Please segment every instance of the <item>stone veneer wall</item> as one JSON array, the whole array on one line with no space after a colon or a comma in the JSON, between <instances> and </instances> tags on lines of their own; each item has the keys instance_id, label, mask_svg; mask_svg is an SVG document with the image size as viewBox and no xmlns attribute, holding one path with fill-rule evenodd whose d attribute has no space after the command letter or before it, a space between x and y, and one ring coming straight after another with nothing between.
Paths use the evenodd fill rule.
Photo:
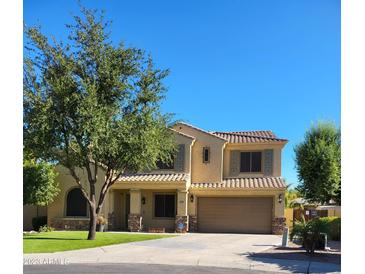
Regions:
<instances>
[{"instance_id":1,"label":"stone veneer wall","mask_svg":"<svg viewBox=\"0 0 365 274\"><path fill-rule=\"evenodd\" d=\"M62 218L55 218L51 220L51 222L50 226L56 229L57 230L88 230L89 228L89 219L80 219Z\"/></svg>"},{"instance_id":2,"label":"stone veneer wall","mask_svg":"<svg viewBox=\"0 0 365 274\"><path fill-rule=\"evenodd\" d=\"M274 217L272 221L272 234L278 235L282 235L285 227L286 227L286 218L284 217Z\"/></svg>"},{"instance_id":3,"label":"stone veneer wall","mask_svg":"<svg viewBox=\"0 0 365 274\"><path fill-rule=\"evenodd\" d=\"M107 224L108 230L114 230L116 226L116 221L114 212L110 213L108 213L108 226Z\"/></svg>"},{"instance_id":4,"label":"stone veneer wall","mask_svg":"<svg viewBox=\"0 0 365 274\"><path fill-rule=\"evenodd\" d=\"M198 231L197 220L197 216L194 216L190 215L189 218L189 232L196 232Z\"/></svg>"},{"instance_id":5,"label":"stone veneer wall","mask_svg":"<svg viewBox=\"0 0 365 274\"><path fill-rule=\"evenodd\" d=\"M142 231L142 216L138 214L129 214L128 217L128 229L132 232L138 232Z\"/></svg>"},{"instance_id":6,"label":"stone veneer wall","mask_svg":"<svg viewBox=\"0 0 365 274\"><path fill-rule=\"evenodd\" d=\"M188 216L176 216L175 221L175 231L178 233L186 233L188 229Z\"/></svg>"}]
</instances>

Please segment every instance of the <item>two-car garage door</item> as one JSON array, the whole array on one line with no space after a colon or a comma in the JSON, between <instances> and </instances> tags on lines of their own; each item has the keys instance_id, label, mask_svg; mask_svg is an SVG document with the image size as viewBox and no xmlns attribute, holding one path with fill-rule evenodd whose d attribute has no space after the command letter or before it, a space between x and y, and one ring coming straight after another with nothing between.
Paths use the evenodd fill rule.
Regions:
<instances>
[{"instance_id":1,"label":"two-car garage door","mask_svg":"<svg viewBox=\"0 0 365 274\"><path fill-rule=\"evenodd\" d=\"M223 233L227 232L236 233L271 233L272 212L273 206L273 199L270 197L200 197L198 200L198 230L201 232L219 232Z\"/></svg>"}]
</instances>

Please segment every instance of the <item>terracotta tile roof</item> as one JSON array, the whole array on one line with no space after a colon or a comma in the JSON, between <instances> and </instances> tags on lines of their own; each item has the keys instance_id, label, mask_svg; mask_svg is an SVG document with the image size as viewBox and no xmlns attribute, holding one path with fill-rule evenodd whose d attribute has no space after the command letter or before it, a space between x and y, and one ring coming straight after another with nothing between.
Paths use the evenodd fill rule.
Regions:
<instances>
[{"instance_id":1,"label":"terracotta tile roof","mask_svg":"<svg viewBox=\"0 0 365 274\"><path fill-rule=\"evenodd\" d=\"M119 177L118 181L125 182L170 182L183 181L187 181L189 178L189 174L183 173L166 173L160 174L144 173L140 173L142 174L137 174L123 175L120 179Z\"/></svg>"},{"instance_id":2,"label":"terracotta tile roof","mask_svg":"<svg viewBox=\"0 0 365 274\"><path fill-rule=\"evenodd\" d=\"M287 142L287 140L285 139L277 138L275 134L271 131L241 131L237 132L212 132L212 134L216 134L215 135L225 139L227 142L232 143L262 143L283 142Z\"/></svg>"},{"instance_id":3,"label":"terracotta tile roof","mask_svg":"<svg viewBox=\"0 0 365 274\"><path fill-rule=\"evenodd\" d=\"M276 138L278 137L270 130L257 130L253 131L241 131L225 132L228 133L244 135L254 136L259 137Z\"/></svg>"},{"instance_id":4,"label":"terracotta tile roof","mask_svg":"<svg viewBox=\"0 0 365 274\"><path fill-rule=\"evenodd\" d=\"M287 186L284 181L281 177L259 177L255 178L231 178L225 179L221 182L215 183L192 183L191 186L194 189L283 189Z\"/></svg>"},{"instance_id":5,"label":"terracotta tile roof","mask_svg":"<svg viewBox=\"0 0 365 274\"><path fill-rule=\"evenodd\" d=\"M213 137L220 139L224 141L226 141L226 139L222 137L218 136L218 135L211 132L209 132L194 126L186 123L184 122L178 122L175 124L181 124L189 127L204 133L212 136Z\"/></svg>"}]
</instances>

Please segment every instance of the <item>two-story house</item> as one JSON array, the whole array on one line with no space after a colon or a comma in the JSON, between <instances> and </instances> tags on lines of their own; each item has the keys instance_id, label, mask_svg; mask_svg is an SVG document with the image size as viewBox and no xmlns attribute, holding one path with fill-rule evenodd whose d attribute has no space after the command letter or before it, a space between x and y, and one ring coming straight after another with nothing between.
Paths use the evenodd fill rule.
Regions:
<instances>
[{"instance_id":1,"label":"two-story house","mask_svg":"<svg viewBox=\"0 0 365 274\"><path fill-rule=\"evenodd\" d=\"M163 228L167 231L259 233L269 233L280 234L285 225L284 210L284 194L286 185L281 177L281 152L288 140L277 138L272 131L209 132L185 123L176 123L172 129L178 146L178 152L171 164L157 163L159 169L151 172L124 176L110 188L102 213L109 218L108 230L147 231L152 228ZM86 201L65 168L58 168L61 192L52 204L48 206L48 224L58 229L86 229L88 225L88 214Z\"/></svg>"}]
</instances>

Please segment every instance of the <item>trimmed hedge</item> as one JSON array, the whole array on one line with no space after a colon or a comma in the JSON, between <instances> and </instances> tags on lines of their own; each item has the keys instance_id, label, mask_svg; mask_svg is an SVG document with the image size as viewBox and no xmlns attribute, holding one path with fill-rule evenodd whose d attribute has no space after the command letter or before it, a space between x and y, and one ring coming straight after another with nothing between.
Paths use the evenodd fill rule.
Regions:
<instances>
[{"instance_id":1,"label":"trimmed hedge","mask_svg":"<svg viewBox=\"0 0 365 274\"><path fill-rule=\"evenodd\" d=\"M40 217L36 217L32 218L32 222L33 230L38 231L41 226L47 225L47 216L38 216Z\"/></svg>"},{"instance_id":2,"label":"trimmed hedge","mask_svg":"<svg viewBox=\"0 0 365 274\"><path fill-rule=\"evenodd\" d=\"M329 240L334 240L338 241L341 240L341 218L339 217L323 217L319 219L326 224L328 237Z\"/></svg>"}]
</instances>

